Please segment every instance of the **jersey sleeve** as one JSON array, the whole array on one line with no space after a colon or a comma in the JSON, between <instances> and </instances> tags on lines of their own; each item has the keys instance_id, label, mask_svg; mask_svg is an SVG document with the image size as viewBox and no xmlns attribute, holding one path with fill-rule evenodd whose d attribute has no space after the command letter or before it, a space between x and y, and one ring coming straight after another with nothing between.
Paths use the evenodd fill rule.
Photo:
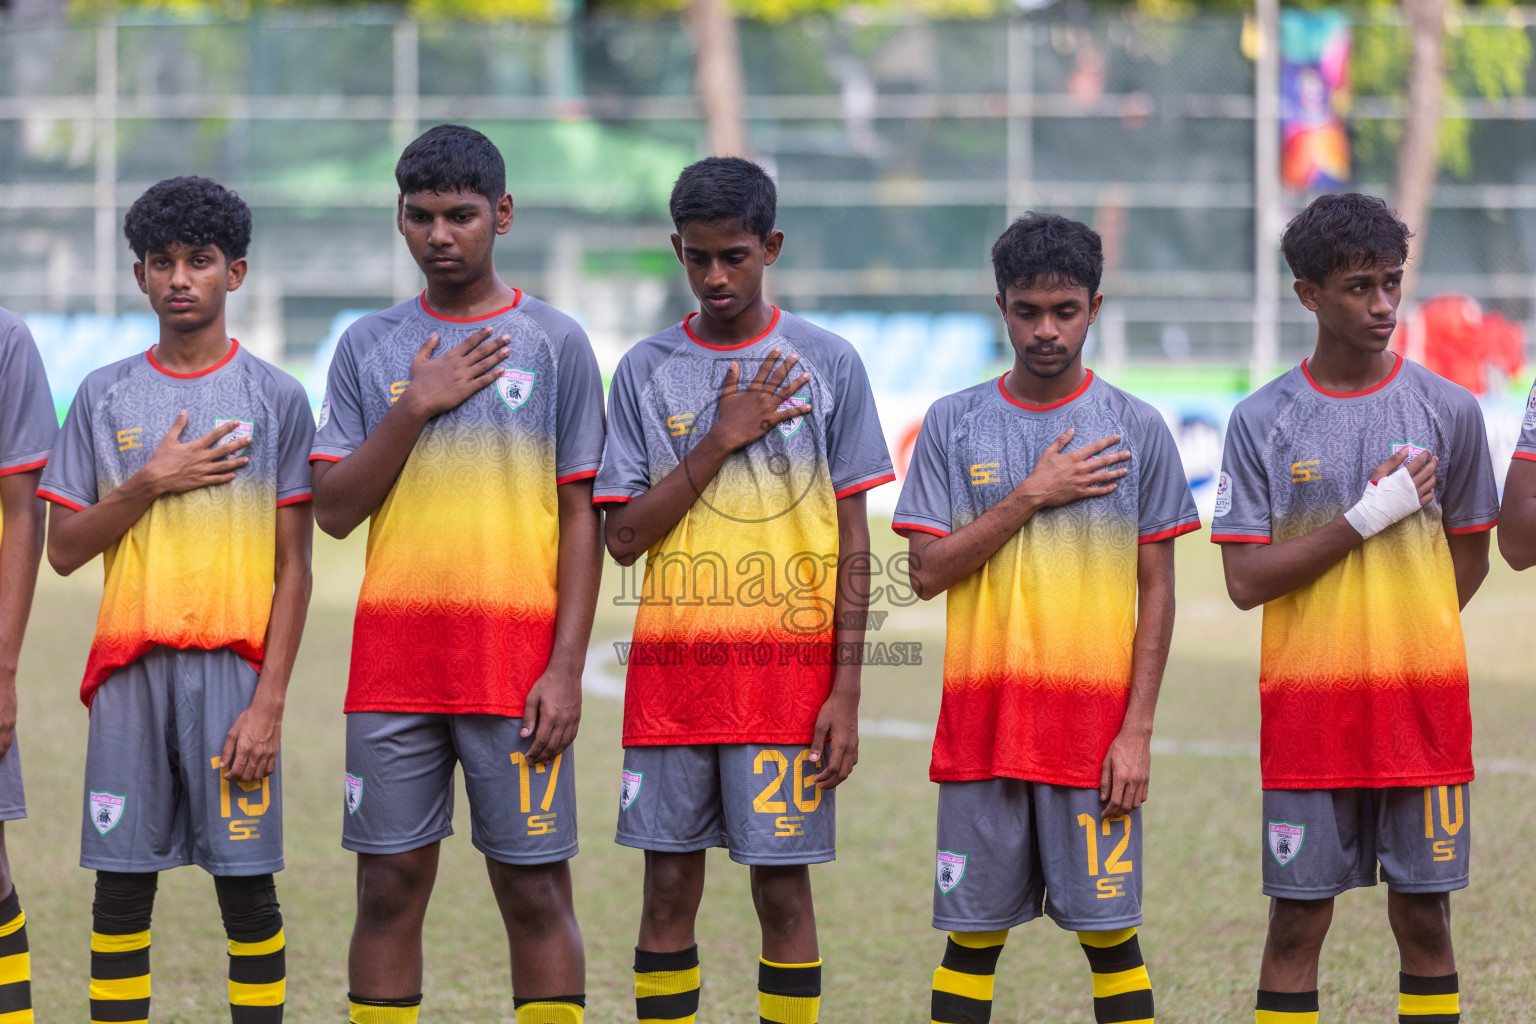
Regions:
<instances>
[{"instance_id":1,"label":"jersey sleeve","mask_svg":"<svg viewBox=\"0 0 1536 1024\"><path fill-rule=\"evenodd\" d=\"M98 499L98 483L92 434L93 404L91 383L89 379L80 388L68 412L40 482L37 496L77 511L95 504Z\"/></svg>"},{"instance_id":2,"label":"jersey sleeve","mask_svg":"<svg viewBox=\"0 0 1536 1024\"><path fill-rule=\"evenodd\" d=\"M1271 543L1272 519L1268 480L1263 461L1263 430L1241 403L1234 411L1229 421L1213 516L1211 540L1216 543Z\"/></svg>"},{"instance_id":3,"label":"jersey sleeve","mask_svg":"<svg viewBox=\"0 0 1536 1024\"><path fill-rule=\"evenodd\" d=\"M315 438L315 428L306 394L296 381L288 381L280 411L280 427L277 478L277 507L311 501L311 468L309 459Z\"/></svg>"},{"instance_id":4,"label":"jersey sleeve","mask_svg":"<svg viewBox=\"0 0 1536 1024\"><path fill-rule=\"evenodd\" d=\"M340 340L328 373L326 390L319 414L319 427L315 433L309 461L339 462L354 451L367 436L353 335L350 327Z\"/></svg>"},{"instance_id":5,"label":"jersey sleeve","mask_svg":"<svg viewBox=\"0 0 1536 1024\"><path fill-rule=\"evenodd\" d=\"M835 498L840 499L894 480L895 476L868 377L862 362L851 346L847 346L846 358L839 364L836 379L832 381L835 404L828 423L828 461Z\"/></svg>"},{"instance_id":6,"label":"jersey sleeve","mask_svg":"<svg viewBox=\"0 0 1536 1024\"><path fill-rule=\"evenodd\" d=\"M559 389L556 412L556 485L597 477L602 460L604 441L604 413L601 374L589 340L581 328L573 326L562 342L558 358Z\"/></svg>"},{"instance_id":7,"label":"jersey sleeve","mask_svg":"<svg viewBox=\"0 0 1536 1024\"><path fill-rule=\"evenodd\" d=\"M1533 384L1524 412L1522 427L1514 449L1513 458L1536 461L1536 384Z\"/></svg>"},{"instance_id":8,"label":"jersey sleeve","mask_svg":"<svg viewBox=\"0 0 1536 1024\"><path fill-rule=\"evenodd\" d=\"M1453 535L1481 532L1492 529L1497 523L1500 502L1481 408L1470 393L1462 392L1455 403L1450 433L1451 450L1448 454L1445 484L1441 496L1443 526L1446 533Z\"/></svg>"},{"instance_id":9,"label":"jersey sleeve","mask_svg":"<svg viewBox=\"0 0 1536 1024\"><path fill-rule=\"evenodd\" d=\"M640 404L640 389L635 380L634 360L626 356L621 362L614 376L610 391L607 433L603 448L601 464L594 483L594 503L619 503L631 501L650 488L650 465L647 457Z\"/></svg>"},{"instance_id":10,"label":"jersey sleeve","mask_svg":"<svg viewBox=\"0 0 1536 1024\"><path fill-rule=\"evenodd\" d=\"M943 537L951 534L953 523L951 498L948 483L948 444L951 432L942 409L937 403L926 413L915 443L912 457L892 521L892 530L905 537L917 532Z\"/></svg>"},{"instance_id":11,"label":"jersey sleeve","mask_svg":"<svg viewBox=\"0 0 1536 1024\"><path fill-rule=\"evenodd\" d=\"M48 460L58 434L59 427L42 359L30 332L22 322L18 321L0 348L0 477L42 468Z\"/></svg>"},{"instance_id":12,"label":"jersey sleeve","mask_svg":"<svg viewBox=\"0 0 1536 1024\"><path fill-rule=\"evenodd\" d=\"M1165 421L1155 410L1148 409L1135 427L1139 436L1133 439L1134 449L1139 461L1138 542L1144 544L1165 540L1198 530L1201 525L1177 446Z\"/></svg>"}]
</instances>

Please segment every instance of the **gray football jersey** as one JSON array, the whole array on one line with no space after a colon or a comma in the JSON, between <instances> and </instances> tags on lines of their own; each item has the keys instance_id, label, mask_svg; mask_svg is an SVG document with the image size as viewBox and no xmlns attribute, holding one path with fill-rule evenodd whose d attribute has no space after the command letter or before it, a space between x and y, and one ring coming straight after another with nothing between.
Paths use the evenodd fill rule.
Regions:
<instances>
[{"instance_id":1,"label":"gray football jersey","mask_svg":"<svg viewBox=\"0 0 1536 1024\"><path fill-rule=\"evenodd\" d=\"M40 469L47 463L58 433L58 422L41 356L24 321L12 312L0 307L0 477Z\"/></svg>"},{"instance_id":2,"label":"gray football jersey","mask_svg":"<svg viewBox=\"0 0 1536 1024\"><path fill-rule=\"evenodd\" d=\"M601 379L589 341L579 325L563 312L519 291L512 306L475 320L446 318L429 309L423 295L354 322L341 337L330 372L312 459L338 462L362 444L409 385L413 358L432 334L440 337L432 355L436 359L483 327L511 339L497 381L427 423L390 491L370 521L366 570L356 614L346 711L476 713L519 717L527 691L546 668L554 640L559 536L558 485L596 476L605 436Z\"/></svg>"},{"instance_id":3,"label":"gray football jersey","mask_svg":"<svg viewBox=\"0 0 1536 1024\"><path fill-rule=\"evenodd\" d=\"M1513 454L1513 458L1536 461L1536 385L1533 386L1529 394L1523 417L1521 430Z\"/></svg>"},{"instance_id":4,"label":"gray football jersey","mask_svg":"<svg viewBox=\"0 0 1536 1024\"><path fill-rule=\"evenodd\" d=\"M1495 525L1499 506L1481 411L1469 391L1400 356L1390 376L1375 387L1349 395L1325 391L1314 383L1303 363L1238 403L1230 419L1213 525L1213 542L1276 544L1312 532L1343 514L1360 499L1375 468L1404 446L1438 456L1437 484L1430 504L1365 541L1311 583L1265 604L1260 679L1264 788L1315 789L1455 784L1472 778L1467 670L1455 575L1446 536L1487 531Z\"/></svg>"},{"instance_id":5,"label":"gray football jersey","mask_svg":"<svg viewBox=\"0 0 1536 1024\"><path fill-rule=\"evenodd\" d=\"M1198 530L1199 519L1175 443L1163 417L1152 407L1089 372L1077 393L1045 407L1025 405L1006 392L1002 376L941 399L926 413L892 524L896 532L947 535L968 525L1012 492L1033 471L1043 452L1070 427L1076 432L1065 449L1070 452L1114 434L1122 438L1106 452L1130 451L1129 470L1114 491L1039 511L976 572L949 590L943 696L931 768L935 781L973 780L1002 776L1074 787L1098 787L1105 752L1122 725L1128 695L1137 609L1138 546Z\"/></svg>"}]
</instances>

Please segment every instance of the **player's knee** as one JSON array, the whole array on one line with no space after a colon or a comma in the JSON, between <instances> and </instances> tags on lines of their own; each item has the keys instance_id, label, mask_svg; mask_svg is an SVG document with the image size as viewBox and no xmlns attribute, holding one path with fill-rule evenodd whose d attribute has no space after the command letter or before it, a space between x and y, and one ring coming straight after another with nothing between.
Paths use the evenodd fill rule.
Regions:
<instances>
[{"instance_id":1,"label":"player's knee","mask_svg":"<svg viewBox=\"0 0 1536 1024\"><path fill-rule=\"evenodd\" d=\"M386 927L423 914L433 878L430 873L421 871L410 861L396 857L370 857L360 861L357 880L357 904L359 920L375 927Z\"/></svg>"},{"instance_id":2,"label":"player's knee","mask_svg":"<svg viewBox=\"0 0 1536 1024\"><path fill-rule=\"evenodd\" d=\"M1440 951L1450 948L1451 936L1448 894L1404 894L1394 893L1389 905L1389 916L1394 931L1400 943L1411 944L1426 951Z\"/></svg>"},{"instance_id":3,"label":"player's knee","mask_svg":"<svg viewBox=\"0 0 1536 1024\"><path fill-rule=\"evenodd\" d=\"M646 915L654 921L692 918L701 884L698 874L699 866L693 858L671 857L653 857L647 861L644 892Z\"/></svg>"},{"instance_id":4,"label":"player's knee","mask_svg":"<svg viewBox=\"0 0 1536 1024\"><path fill-rule=\"evenodd\" d=\"M133 873L106 871L98 871L93 906L93 929L104 934L131 934L149 930L157 887L158 873Z\"/></svg>"},{"instance_id":5,"label":"player's knee","mask_svg":"<svg viewBox=\"0 0 1536 1024\"><path fill-rule=\"evenodd\" d=\"M282 929L282 918L275 890L275 880L271 873L254 876L215 876L215 886L226 935L231 939L242 942L261 942L274 936Z\"/></svg>"},{"instance_id":6,"label":"player's knee","mask_svg":"<svg viewBox=\"0 0 1536 1024\"><path fill-rule=\"evenodd\" d=\"M752 874L752 892L761 925L766 930L787 933L795 933L805 921L812 918L814 914L808 873L804 867L784 869L771 869L755 868Z\"/></svg>"},{"instance_id":7,"label":"player's knee","mask_svg":"<svg viewBox=\"0 0 1536 1024\"><path fill-rule=\"evenodd\" d=\"M491 869L497 890L510 913L507 923L521 933L531 935L550 934L567 929L574 923L574 909L567 885L562 884L568 870L566 862L545 865L525 866L509 865L491 861Z\"/></svg>"},{"instance_id":8,"label":"player's knee","mask_svg":"<svg viewBox=\"0 0 1536 1024\"><path fill-rule=\"evenodd\" d=\"M1268 943L1272 951L1283 959L1288 959L1316 955L1325 940L1331 921L1331 901L1276 900L1269 920Z\"/></svg>"}]
</instances>

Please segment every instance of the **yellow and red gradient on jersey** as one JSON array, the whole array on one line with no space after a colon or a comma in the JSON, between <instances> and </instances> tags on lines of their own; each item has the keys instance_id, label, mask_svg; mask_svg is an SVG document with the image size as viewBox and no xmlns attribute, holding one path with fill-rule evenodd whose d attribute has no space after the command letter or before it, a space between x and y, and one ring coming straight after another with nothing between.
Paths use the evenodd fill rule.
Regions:
<instances>
[{"instance_id":1,"label":"yellow and red gradient on jersey","mask_svg":"<svg viewBox=\"0 0 1536 1024\"><path fill-rule=\"evenodd\" d=\"M1327 788L1456 784L1473 779L1468 678L1454 569L1440 515L1416 514L1370 538L1312 583L1265 605L1260 676L1263 766L1265 788ZM1316 514L1299 523L1276 522L1276 542L1308 532Z\"/></svg>"},{"instance_id":2,"label":"yellow and red gradient on jersey","mask_svg":"<svg viewBox=\"0 0 1536 1024\"><path fill-rule=\"evenodd\" d=\"M356 614L346 711L435 711L522 716L525 695L546 667L551 652L556 611L559 526L557 484L593 475L594 471L556 480L554 438L518 427L484 430L474 422L442 418L422 435L391 491L371 520L365 572Z\"/></svg>"},{"instance_id":3,"label":"yellow and red gradient on jersey","mask_svg":"<svg viewBox=\"0 0 1536 1024\"><path fill-rule=\"evenodd\" d=\"M105 586L81 692L86 704L113 671L139 658L157 645L214 650L226 646L259 669L271 606L276 554L276 510L273 497L274 481L240 473L228 484L163 496L104 554ZM72 506L60 496L50 499Z\"/></svg>"},{"instance_id":4,"label":"yellow and red gradient on jersey","mask_svg":"<svg viewBox=\"0 0 1536 1024\"><path fill-rule=\"evenodd\" d=\"M975 573L949 590L943 696L930 776L936 781L1013 777L1067 786L1098 787L1105 754L1121 726L1129 693L1137 601L1138 524L1109 507L1082 503L1035 516Z\"/></svg>"},{"instance_id":5,"label":"yellow and red gradient on jersey","mask_svg":"<svg viewBox=\"0 0 1536 1024\"><path fill-rule=\"evenodd\" d=\"M628 666L623 742L626 746L686 743L805 743L811 739L817 715L830 692L834 670L834 621L839 547L837 501L818 454L785 454L766 461L738 455L729 460L678 524L648 554Z\"/></svg>"}]
</instances>

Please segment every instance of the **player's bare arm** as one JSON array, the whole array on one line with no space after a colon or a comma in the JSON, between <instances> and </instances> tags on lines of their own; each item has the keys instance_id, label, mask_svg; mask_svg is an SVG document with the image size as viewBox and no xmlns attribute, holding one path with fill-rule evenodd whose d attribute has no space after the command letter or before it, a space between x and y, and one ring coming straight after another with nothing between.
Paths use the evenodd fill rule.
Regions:
<instances>
[{"instance_id":1,"label":"player's bare arm","mask_svg":"<svg viewBox=\"0 0 1536 1024\"><path fill-rule=\"evenodd\" d=\"M32 602L44 539L43 502L35 494L42 473L39 469L0 477L0 520L5 524L0 536L0 757L8 751L13 741L17 715L16 680L20 651Z\"/></svg>"},{"instance_id":2,"label":"player's bare arm","mask_svg":"<svg viewBox=\"0 0 1536 1024\"><path fill-rule=\"evenodd\" d=\"M721 389L716 422L668 475L633 501L608 510L605 531L607 549L621 565L629 565L676 526L733 452L764 437L775 425L811 411L810 403L779 409L787 399L811 380L808 372L789 379L799 357L794 354L781 362L782 349L771 350L747 388L739 388L740 364L730 363Z\"/></svg>"},{"instance_id":3,"label":"player's bare arm","mask_svg":"<svg viewBox=\"0 0 1536 1024\"><path fill-rule=\"evenodd\" d=\"M833 789L848 777L858 761L858 709L861 693L861 657L869 603L870 551L865 492L860 492L837 500L839 550L834 615L835 662L832 688L817 717L809 760L823 767L814 780L823 789Z\"/></svg>"},{"instance_id":4,"label":"player's bare arm","mask_svg":"<svg viewBox=\"0 0 1536 1024\"><path fill-rule=\"evenodd\" d=\"M1221 544L1225 578L1229 596L1237 607L1247 610L1290 593L1314 581L1363 542L1364 536L1341 514L1312 532L1276 544L1226 543ZM1408 468L1410 482L1417 492L1420 508L1431 501L1436 482L1437 456L1429 455ZM1371 484L1379 483L1400 468L1410 452L1404 448L1373 470Z\"/></svg>"},{"instance_id":5,"label":"player's bare arm","mask_svg":"<svg viewBox=\"0 0 1536 1024\"><path fill-rule=\"evenodd\" d=\"M272 606L265 638L263 663L251 705L236 720L228 732L221 756L221 773L227 780L249 782L270 776L275 769L280 746L282 719L294 661L302 638L312 587L311 563L313 520L310 503L304 502L277 508L275 574Z\"/></svg>"},{"instance_id":6,"label":"player's bare arm","mask_svg":"<svg viewBox=\"0 0 1536 1024\"><path fill-rule=\"evenodd\" d=\"M1447 534L1446 538L1454 569L1460 609L1464 609L1479 589L1486 577L1489 570L1490 530L1483 530L1470 534Z\"/></svg>"},{"instance_id":7,"label":"player's bare arm","mask_svg":"<svg viewBox=\"0 0 1536 1024\"><path fill-rule=\"evenodd\" d=\"M1139 545L1137 561L1138 606L1129 698L1123 724L1105 756L1100 787L1100 799L1106 802L1102 817L1107 819L1125 815L1141 806L1148 797L1149 788L1151 743L1154 715L1170 646L1175 614L1175 582L1174 539Z\"/></svg>"},{"instance_id":8,"label":"player's bare arm","mask_svg":"<svg viewBox=\"0 0 1536 1024\"><path fill-rule=\"evenodd\" d=\"M1076 433L1071 427L1045 449L1032 472L1010 494L966 526L943 538L914 531L909 540L911 582L920 599L930 600L976 572L1041 509L1065 505L1081 499L1113 492L1128 469L1117 464L1132 458L1128 450L1101 457L1101 453L1121 440L1119 435L1108 436L1071 452L1062 451Z\"/></svg>"},{"instance_id":9,"label":"player's bare arm","mask_svg":"<svg viewBox=\"0 0 1536 1024\"><path fill-rule=\"evenodd\" d=\"M239 453L251 443L249 437L225 443L224 438L239 425L231 421L188 443L179 440L189 421L189 414L184 409L159 443L147 464L104 499L78 512L55 502L50 513L47 549L50 564L60 575L69 575L114 544L141 518L155 500L165 495L229 483L250 459Z\"/></svg>"},{"instance_id":10,"label":"player's bare arm","mask_svg":"<svg viewBox=\"0 0 1536 1024\"><path fill-rule=\"evenodd\" d=\"M411 360L411 381L380 422L356 450L337 463L315 462L313 472L314 516L321 529L339 539L347 536L383 504L427 423L441 413L453 409L498 379L497 365L510 353L507 335L492 338L490 328L481 328L442 356L431 357L441 337L432 333Z\"/></svg>"},{"instance_id":11,"label":"player's bare arm","mask_svg":"<svg viewBox=\"0 0 1536 1024\"><path fill-rule=\"evenodd\" d=\"M521 735L534 737L526 755L531 763L546 763L565 750L576 737L582 710L581 682L599 588L601 572L600 512L592 502L592 479L564 483L557 488L560 525L557 572L557 591L559 595L551 657L546 668L530 689L526 699Z\"/></svg>"},{"instance_id":12,"label":"player's bare arm","mask_svg":"<svg viewBox=\"0 0 1536 1024\"><path fill-rule=\"evenodd\" d=\"M1498 545L1500 554L1513 569L1522 571L1536 564L1536 461L1522 458L1513 459L1506 478L1499 516Z\"/></svg>"}]
</instances>

